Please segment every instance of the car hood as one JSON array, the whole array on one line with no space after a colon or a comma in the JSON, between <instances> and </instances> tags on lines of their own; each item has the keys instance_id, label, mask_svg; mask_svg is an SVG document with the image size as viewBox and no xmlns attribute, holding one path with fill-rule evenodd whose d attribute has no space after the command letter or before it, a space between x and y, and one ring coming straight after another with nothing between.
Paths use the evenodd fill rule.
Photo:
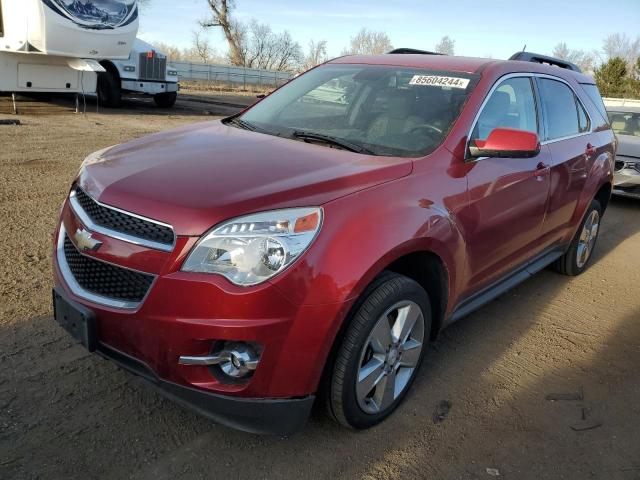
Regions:
<instances>
[{"instance_id":1,"label":"car hood","mask_svg":"<svg viewBox=\"0 0 640 480\"><path fill-rule=\"evenodd\" d=\"M178 235L200 235L223 220L258 211L299 206L317 206L344 195L408 175L412 169L412 161L408 159L364 155L234 128L216 121L197 124L148 136L110 149L83 169L79 182L88 193L100 202L172 225Z\"/></svg>"},{"instance_id":2,"label":"car hood","mask_svg":"<svg viewBox=\"0 0 640 480\"><path fill-rule=\"evenodd\" d=\"M629 135L618 135L618 147L617 154L623 156L635 157L640 158L640 137L637 137Z\"/></svg>"}]
</instances>

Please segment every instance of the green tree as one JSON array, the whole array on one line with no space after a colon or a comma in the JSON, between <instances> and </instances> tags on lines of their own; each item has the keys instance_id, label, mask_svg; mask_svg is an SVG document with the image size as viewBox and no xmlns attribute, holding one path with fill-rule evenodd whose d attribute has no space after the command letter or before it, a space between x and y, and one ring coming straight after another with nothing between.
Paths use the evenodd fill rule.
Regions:
<instances>
[{"instance_id":1,"label":"green tree","mask_svg":"<svg viewBox=\"0 0 640 480\"><path fill-rule=\"evenodd\" d=\"M640 57L637 59L632 72L631 71L629 75L627 81L627 96L636 99L640 99Z\"/></svg>"},{"instance_id":2,"label":"green tree","mask_svg":"<svg viewBox=\"0 0 640 480\"><path fill-rule=\"evenodd\" d=\"M594 76L599 89L603 97L624 97L627 92L628 87L627 83L627 65L624 59L619 57L615 57L595 69Z\"/></svg>"}]
</instances>

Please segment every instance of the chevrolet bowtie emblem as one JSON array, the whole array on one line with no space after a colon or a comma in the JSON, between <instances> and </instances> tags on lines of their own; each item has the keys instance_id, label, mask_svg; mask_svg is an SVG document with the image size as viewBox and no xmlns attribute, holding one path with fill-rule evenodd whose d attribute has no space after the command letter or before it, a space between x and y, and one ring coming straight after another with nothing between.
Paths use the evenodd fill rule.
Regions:
<instances>
[{"instance_id":1,"label":"chevrolet bowtie emblem","mask_svg":"<svg viewBox=\"0 0 640 480\"><path fill-rule=\"evenodd\" d=\"M97 251L101 246L103 242L93 239L91 233L83 229L77 229L74 235L74 238L76 246L80 251Z\"/></svg>"}]
</instances>

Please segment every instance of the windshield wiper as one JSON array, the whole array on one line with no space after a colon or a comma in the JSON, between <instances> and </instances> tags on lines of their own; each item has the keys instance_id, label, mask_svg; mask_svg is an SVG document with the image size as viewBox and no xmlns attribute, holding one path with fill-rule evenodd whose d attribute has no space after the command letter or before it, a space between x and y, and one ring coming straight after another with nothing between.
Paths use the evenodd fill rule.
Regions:
<instances>
[{"instance_id":1,"label":"windshield wiper","mask_svg":"<svg viewBox=\"0 0 640 480\"><path fill-rule=\"evenodd\" d=\"M308 140L321 142L339 147L343 149L357 153L361 153L365 154L374 155L373 151L363 146L344 139L339 138L328 135L313 132L295 131L291 134L297 138L304 140Z\"/></svg>"},{"instance_id":2,"label":"windshield wiper","mask_svg":"<svg viewBox=\"0 0 640 480\"><path fill-rule=\"evenodd\" d=\"M234 118L229 119L224 123L229 123L234 125L240 128L251 131L258 131L258 128L252 124L247 122L243 120L238 117L234 117Z\"/></svg>"}]
</instances>

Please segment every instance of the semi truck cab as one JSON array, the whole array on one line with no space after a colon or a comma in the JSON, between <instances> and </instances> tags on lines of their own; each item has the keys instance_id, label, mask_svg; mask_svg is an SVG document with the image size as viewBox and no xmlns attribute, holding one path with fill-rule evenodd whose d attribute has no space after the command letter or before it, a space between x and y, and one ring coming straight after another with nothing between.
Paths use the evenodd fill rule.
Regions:
<instances>
[{"instance_id":1,"label":"semi truck cab","mask_svg":"<svg viewBox=\"0 0 640 480\"><path fill-rule=\"evenodd\" d=\"M159 107L170 108L175 104L179 87L177 70L170 65L166 55L158 51L151 45L137 38L127 60L103 60L99 62L106 71L98 74L97 96L101 105L112 108L120 107L124 95L131 94L152 96L155 102Z\"/></svg>"}]
</instances>

